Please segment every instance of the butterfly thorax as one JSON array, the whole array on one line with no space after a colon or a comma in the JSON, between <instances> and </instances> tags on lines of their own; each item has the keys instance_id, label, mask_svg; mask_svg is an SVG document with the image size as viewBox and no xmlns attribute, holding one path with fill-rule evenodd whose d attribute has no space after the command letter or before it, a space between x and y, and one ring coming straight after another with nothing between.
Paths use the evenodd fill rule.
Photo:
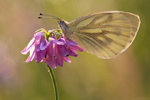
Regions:
<instances>
[{"instance_id":1,"label":"butterfly thorax","mask_svg":"<svg viewBox=\"0 0 150 100\"><path fill-rule=\"evenodd\" d=\"M66 39L70 39L71 37L71 33L72 33L69 29L69 27L68 22L64 21L65 20L61 20L59 21L58 22L58 23L62 31L64 36Z\"/></svg>"}]
</instances>

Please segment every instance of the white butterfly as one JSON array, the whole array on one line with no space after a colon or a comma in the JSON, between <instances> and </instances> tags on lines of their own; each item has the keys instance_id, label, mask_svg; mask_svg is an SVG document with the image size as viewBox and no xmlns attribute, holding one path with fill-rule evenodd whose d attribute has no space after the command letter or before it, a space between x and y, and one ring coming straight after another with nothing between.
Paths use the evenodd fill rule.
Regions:
<instances>
[{"instance_id":1,"label":"white butterfly","mask_svg":"<svg viewBox=\"0 0 150 100\"><path fill-rule=\"evenodd\" d=\"M119 11L105 11L107 12L103 12L91 14L78 18L70 22L69 23L56 17L52 16L51 17L58 19L58 23L66 39L72 39L80 46L86 51L97 56L101 58L107 59L112 58L118 55L127 49L132 43L138 31L140 25L140 21L139 16L131 13Z\"/></svg>"}]
</instances>

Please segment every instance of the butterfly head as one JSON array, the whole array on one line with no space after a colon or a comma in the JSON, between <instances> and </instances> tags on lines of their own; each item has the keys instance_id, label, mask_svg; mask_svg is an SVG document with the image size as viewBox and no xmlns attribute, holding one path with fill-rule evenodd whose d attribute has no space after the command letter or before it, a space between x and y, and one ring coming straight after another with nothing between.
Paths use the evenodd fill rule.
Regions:
<instances>
[{"instance_id":1,"label":"butterfly head","mask_svg":"<svg viewBox=\"0 0 150 100\"><path fill-rule=\"evenodd\" d=\"M59 20L58 23L58 24L62 31L64 35L64 37L68 39L71 38L69 30L68 22L63 20Z\"/></svg>"},{"instance_id":2,"label":"butterfly head","mask_svg":"<svg viewBox=\"0 0 150 100\"><path fill-rule=\"evenodd\" d=\"M58 23L59 27L63 30L63 29L68 28L68 26L67 22L63 20L59 20Z\"/></svg>"},{"instance_id":3,"label":"butterfly head","mask_svg":"<svg viewBox=\"0 0 150 100\"><path fill-rule=\"evenodd\" d=\"M50 18L58 20L58 24L62 31L64 36L66 39L70 39L71 37L70 33L72 32L69 32L69 26L67 21L62 20L55 16L49 15L44 14L40 13L40 16L49 16L47 17L37 17L40 19L46 18Z\"/></svg>"}]
</instances>

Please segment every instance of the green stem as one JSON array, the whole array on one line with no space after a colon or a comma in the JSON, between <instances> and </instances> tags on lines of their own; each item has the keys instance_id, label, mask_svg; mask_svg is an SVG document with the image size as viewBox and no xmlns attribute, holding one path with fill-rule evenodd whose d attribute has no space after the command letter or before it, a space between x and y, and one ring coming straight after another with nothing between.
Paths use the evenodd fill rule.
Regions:
<instances>
[{"instance_id":1,"label":"green stem","mask_svg":"<svg viewBox=\"0 0 150 100\"><path fill-rule=\"evenodd\" d=\"M54 90L55 100L60 100L58 98L58 94L57 87L54 74L52 67L51 69L47 64L48 70L48 71L52 79L53 86Z\"/></svg>"}]
</instances>

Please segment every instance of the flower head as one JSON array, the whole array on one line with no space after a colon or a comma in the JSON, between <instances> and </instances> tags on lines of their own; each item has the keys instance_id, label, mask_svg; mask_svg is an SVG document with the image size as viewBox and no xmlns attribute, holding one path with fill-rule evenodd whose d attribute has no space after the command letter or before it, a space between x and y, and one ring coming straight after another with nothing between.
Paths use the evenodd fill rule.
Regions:
<instances>
[{"instance_id":1,"label":"flower head","mask_svg":"<svg viewBox=\"0 0 150 100\"><path fill-rule=\"evenodd\" d=\"M84 50L76 44L73 40L69 40L65 39L62 35L60 35L61 32L60 31L56 31L52 32L53 31L45 32L47 31L43 29L39 29L34 35L32 39L29 43L21 52L23 54L27 54L30 50L30 54L26 61L27 62L29 62L33 60L34 59L37 63L42 62L46 62L48 66L52 68L56 68L58 66L63 66L63 60L69 63L71 63L71 62L68 58L68 56L72 56L77 57L76 49L78 51L84 51ZM59 33L59 36L58 34Z\"/></svg>"}]
</instances>

